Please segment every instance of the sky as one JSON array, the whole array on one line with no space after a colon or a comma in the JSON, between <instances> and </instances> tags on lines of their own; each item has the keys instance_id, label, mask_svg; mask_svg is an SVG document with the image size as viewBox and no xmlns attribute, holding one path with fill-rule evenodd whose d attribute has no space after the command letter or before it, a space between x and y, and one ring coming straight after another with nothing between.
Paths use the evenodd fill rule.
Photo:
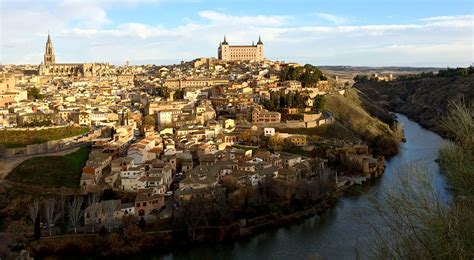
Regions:
<instances>
[{"instance_id":1,"label":"sky","mask_svg":"<svg viewBox=\"0 0 474 260\"><path fill-rule=\"evenodd\" d=\"M218 44L226 34L229 44L250 44L261 36L265 49L265 56L269 59L321 65L382 66L414 66L451 67L472 65L474 58L474 0L326 0L242 0L60 0L0 0L0 63L5 64L39 64L43 56L48 30L53 42L57 63L84 62L108 62L121 65L128 61L132 64L170 64L202 57L216 57Z\"/></svg>"}]
</instances>

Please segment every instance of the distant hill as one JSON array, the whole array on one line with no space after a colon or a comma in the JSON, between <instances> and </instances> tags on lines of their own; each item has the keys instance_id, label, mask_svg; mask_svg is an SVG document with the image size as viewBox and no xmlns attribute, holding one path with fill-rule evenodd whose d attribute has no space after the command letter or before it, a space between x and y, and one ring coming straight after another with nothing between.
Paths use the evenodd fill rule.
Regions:
<instances>
[{"instance_id":1,"label":"distant hill","mask_svg":"<svg viewBox=\"0 0 474 260\"><path fill-rule=\"evenodd\" d=\"M356 75L360 74L364 75L379 74L388 75L386 74L391 74L395 76L410 74L418 74L424 72L437 72L441 68L429 67L398 67L394 66L382 67L351 66L344 66L319 66L317 67L327 75L338 76L340 80L344 82L347 81L350 83L353 83L353 79Z\"/></svg>"},{"instance_id":2,"label":"distant hill","mask_svg":"<svg viewBox=\"0 0 474 260\"><path fill-rule=\"evenodd\" d=\"M474 104L474 73L466 76L461 76L439 77L441 76L412 79L406 79L389 82L381 82L371 81L355 83L354 87L358 89L367 96L375 103L384 107L392 111L401 113L416 121L427 128L443 134L438 127L438 120L446 113L448 106L451 101L458 102L463 101L472 107Z\"/></svg>"},{"instance_id":3,"label":"distant hill","mask_svg":"<svg viewBox=\"0 0 474 260\"><path fill-rule=\"evenodd\" d=\"M398 66L377 66L373 67L369 66L346 66L342 65L338 66L334 66L318 66L318 68L323 69L338 71L378 71L382 72L387 71L403 73L402 72L418 73L432 71L437 71L441 69L442 68L432 67L420 67Z\"/></svg>"}]
</instances>

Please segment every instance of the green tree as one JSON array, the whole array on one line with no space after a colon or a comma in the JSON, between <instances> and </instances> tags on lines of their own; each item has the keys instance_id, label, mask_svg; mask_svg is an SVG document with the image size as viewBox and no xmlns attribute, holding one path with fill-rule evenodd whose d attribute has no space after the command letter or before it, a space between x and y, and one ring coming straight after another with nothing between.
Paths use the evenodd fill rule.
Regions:
<instances>
[{"instance_id":1,"label":"green tree","mask_svg":"<svg viewBox=\"0 0 474 260\"><path fill-rule=\"evenodd\" d=\"M170 96L170 90L166 87L159 87L155 89L154 94L157 96L164 98L169 98Z\"/></svg>"},{"instance_id":2,"label":"green tree","mask_svg":"<svg viewBox=\"0 0 474 260\"><path fill-rule=\"evenodd\" d=\"M357 82L365 82L369 80L369 77L366 75L357 75L354 77L354 81Z\"/></svg>"},{"instance_id":3,"label":"green tree","mask_svg":"<svg viewBox=\"0 0 474 260\"><path fill-rule=\"evenodd\" d=\"M319 113L322 112L323 109L325 105L325 97L322 95L317 95L314 100L313 103L313 110Z\"/></svg>"},{"instance_id":4,"label":"green tree","mask_svg":"<svg viewBox=\"0 0 474 260\"><path fill-rule=\"evenodd\" d=\"M154 126L155 124L155 117L154 119L153 115L146 115L143 120L143 125L146 126Z\"/></svg>"},{"instance_id":5,"label":"green tree","mask_svg":"<svg viewBox=\"0 0 474 260\"><path fill-rule=\"evenodd\" d=\"M29 99L42 99L43 97L43 95L41 94L39 89L35 87L32 87L27 89L27 95Z\"/></svg>"},{"instance_id":6,"label":"green tree","mask_svg":"<svg viewBox=\"0 0 474 260\"><path fill-rule=\"evenodd\" d=\"M174 93L174 99L176 100L180 100L184 99L185 91L182 89L177 89Z\"/></svg>"},{"instance_id":7,"label":"green tree","mask_svg":"<svg viewBox=\"0 0 474 260\"><path fill-rule=\"evenodd\" d=\"M303 87L309 87L314 86L319 80L323 80L326 78L323 74L318 68L314 66L309 64L305 64L304 66L297 67L289 66L281 70L280 77L281 81L290 80L297 80L302 82Z\"/></svg>"}]
</instances>

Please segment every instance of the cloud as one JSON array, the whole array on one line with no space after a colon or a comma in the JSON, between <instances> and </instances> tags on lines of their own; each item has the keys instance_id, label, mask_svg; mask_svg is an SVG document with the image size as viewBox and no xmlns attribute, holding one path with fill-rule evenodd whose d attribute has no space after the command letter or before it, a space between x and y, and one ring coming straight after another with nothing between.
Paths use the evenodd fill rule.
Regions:
<instances>
[{"instance_id":1,"label":"cloud","mask_svg":"<svg viewBox=\"0 0 474 260\"><path fill-rule=\"evenodd\" d=\"M105 25L112 23L107 16L106 9L99 4L101 2L84 1L86 2L74 1L70 1L68 0L59 5L60 6L56 13L57 16L61 17L65 20L73 23L77 23L76 26L84 27L89 28L100 28Z\"/></svg>"},{"instance_id":2,"label":"cloud","mask_svg":"<svg viewBox=\"0 0 474 260\"><path fill-rule=\"evenodd\" d=\"M189 19L177 19L178 25L114 21L108 13L110 6L125 5L155 4L162 1L102 0L96 1L88 0L79 2L67 0L57 4L48 6L34 2L26 9L21 6L8 5L2 13L3 17L2 32L5 36L1 43L2 52L1 63L39 63L44 46L45 35L50 28L58 62L124 61L177 62L203 56L216 56L216 49L224 34L231 44L249 44L261 35L265 45L266 56L272 59L289 60L319 64L386 65L401 65L423 63L430 65L453 66L471 63L472 29L473 15L427 17L407 23L391 23L352 25L346 25L349 19L325 13L317 13L319 17L333 23L328 25L317 25L312 21L296 24L297 17L277 15L235 15L228 11L202 10ZM449 48L450 44L456 48Z\"/></svg>"},{"instance_id":3,"label":"cloud","mask_svg":"<svg viewBox=\"0 0 474 260\"><path fill-rule=\"evenodd\" d=\"M465 27L469 27L473 28L474 26L474 15L458 15L456 16L443 16L431 17L420 19L420 21L424 22L429 25L434 27L438 26L439 27L447 26L457 28Z\"/></svg>"},{"instance_id":4,"label":"cloud","mask_svg":"<svg viewBox=\"0 0 474 260\"><path fill-rule=\"evenodd\" d=\"M291 18L288 16L266 16L262 15L252 16L234 16L218 12L210 11L199 11L199 16L208 20L214 23L237 24L241 25L264 26L280 26L285 24Z\"/></svg>"},{"instance_id":5,"label":"cloud","mask_svg":"<svg viewBox=\"0 0 474 260\"><path fill-rule=\"evenodd\" d=\"M342 17L327 13L317 12L317 13L313 14L318 17L336 24L342 24L347 22L349 20L343 17Z\"/></svg>"}]
</instances>

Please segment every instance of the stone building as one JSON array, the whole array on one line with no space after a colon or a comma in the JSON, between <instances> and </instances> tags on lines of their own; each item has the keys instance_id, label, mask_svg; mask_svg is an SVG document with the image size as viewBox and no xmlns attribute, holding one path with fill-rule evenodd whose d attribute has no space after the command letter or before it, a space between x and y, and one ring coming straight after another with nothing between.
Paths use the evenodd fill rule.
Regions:
<instances>
[{"instance_id":1,"label":"stone building","mask_svg":"<svg viewBox=\"0 0 474 260\"><path fill-rule=\"evenodd\" d=\"M16 81L15 76L13 73L2 73L4 72L0 73L0 93L9 92L15 90Z\"/></svg>"},{"instance_id":2,"label":"stone building","mask_svg":"<svg viewBox=\"0 0 474 260\"><path fill-rule=\"evenodd\" d=\"M281 119L281 114L277 112L265 110L262 106L258 105L253 108L252 114L251 112L252 123L280 123Z\"/></svg>"},{"instance_id":3,"label":"stone building","mask_svg":"<svg viewBox=\"0 0 474 260\"><path fill-rule=\"evenodd\" d=\"M203 78L190 78L186 79L169 79L165 80L164 85L166 87L171 89L192 88L203 88L221 85L226 85L230 82L229 81L228 79L223 79Z\"/></svg>"},{"instance_id":4,"label":"stone building","mask_svg":"<svg viewBox=\"0 0 474 260\"><path fill-rule=\"evenodd\" d=\"M218 51L218 59L226 61L244 61L249 60L258 61L262 61L265 59L263 54L264 48L263 43L260 37L256 45L252 43L252 45L229 45L224 36L224 41L219 44Z\"/></svg>"},{"instance_id":5,"label":"stone building","mask_svg":"<svg viewBox=\"0 0 474 260\"><path fill-rule=\"evenodd\" d=\"M39 65L38 69L39 75L44 76L55 76L78 77L100 77L109 76L110 69L110 65L107 63L56 63L53 45L49 33L48 36L45 48L45 52L42 64Z\"/></svg>"}]
</instances>

